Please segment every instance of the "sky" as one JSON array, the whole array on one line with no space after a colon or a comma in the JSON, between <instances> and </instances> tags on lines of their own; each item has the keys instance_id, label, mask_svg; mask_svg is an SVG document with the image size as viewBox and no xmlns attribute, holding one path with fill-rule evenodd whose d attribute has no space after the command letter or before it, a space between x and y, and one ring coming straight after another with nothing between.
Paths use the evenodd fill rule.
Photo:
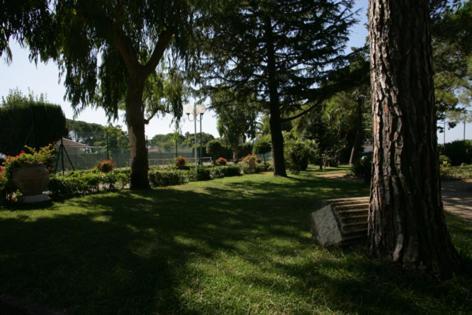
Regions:
<instances>
[{"instance_id":1,"label":"sky","mask_svg":"<svg viewBox=\"0 0 472 315\"><path fill-rule=\"evenodd\" d=\"M104 111L102 109L87 108L75 116L72 108L69 102L64 99L65 91L64 83L59 80L59 71L57 65L53 62L35 64L28 59L28 50L19 46L16 42L11 42L11 48L13 57L13 61L8 64L3 56L0 60L0 98L6 96L11 89L18 89L25 93L32 91L36 95L44 94L49 102L61 105L62 108L67 118L102 124L107 125L108 121ZM366 14L368 0L360 0L355 2L354 9L358 11L357 20L360 21L351 28L350 37L347 47L359 47L363 45L367 36L366 21L367 21ZM172 124L172 115L167 115L153 118L150 123L146 128L146 134L148 138L152 138L156 134L160 134L172 132L175 128ZM203 131L218 136L218 132L216 126L216 117L215 113L211 111L207 111L203 117ZM463 137L463 126L461 125L446 132L446 141L449 142ZM193 122L188 121L185 116L181 123L181 132L193 132ZM122 115L119 120L111 122L115 125L120 125L125 129L127 128ZM472 139L472 126L470 123L467 127L467 138ZM439 137L441 142L443 141L442 133Z\"/></svg>"}]
</instances>

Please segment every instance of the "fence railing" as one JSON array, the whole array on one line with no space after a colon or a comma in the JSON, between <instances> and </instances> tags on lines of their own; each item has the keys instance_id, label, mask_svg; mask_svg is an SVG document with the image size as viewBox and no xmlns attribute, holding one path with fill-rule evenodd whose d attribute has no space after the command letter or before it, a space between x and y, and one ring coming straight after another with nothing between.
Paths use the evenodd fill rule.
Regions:
<instances>
[{"instance_id":1,"label":"fence railing","mask_svg":"<svg viewBox=\"0 0 472 315\"><path fill-rule=\"evenodd\" d=\"M100 161L108 158L113 160L115 167L129 167L131 163L130 157L130 153L125 151L121 152L98 152L67 152L64 158L64 170L83 170L95 168ZM175 165L175 154L166 152L149 152L148 155L149 166L158 166ZM189 153L178 154L185 158L189 164L195 164L195 158L190 151ZM212 164L212 157L201 157L199 162L206 164ZM58 169L62 169L62 159L56 162Z\"/></svg>"},{"instance_id":2,"label":"fence railing","mask_svg":"<svg viewBox=\"0 0 472 315\"><path fill-rule=\"evenodd\" d=\"M106 146L88 146L86 150L84 150L80 147L76 148L69 145L65 148L64 169L69 170L75 169L79 170L92 169L102 160L107 159L112 159L116 167L129 167L131 163L130 158L130 154L128 150L107 150ZM149 166L162 165L172 165L175 163L176 153L175 151L162 150L162 148L154 147L148 151ZM189 164L194 164L195 162L194 152L187 147L178 147L177 155L186 158ZM263 155L258 155L259 159L268 162L272 160L272 153L267 153ZM201 157L200 161L205 164L210 164L213 162L211 158L207 156ZM58 159L56 164L58 169L62 169L62 157Z\"/></svg>"}]
</instances>

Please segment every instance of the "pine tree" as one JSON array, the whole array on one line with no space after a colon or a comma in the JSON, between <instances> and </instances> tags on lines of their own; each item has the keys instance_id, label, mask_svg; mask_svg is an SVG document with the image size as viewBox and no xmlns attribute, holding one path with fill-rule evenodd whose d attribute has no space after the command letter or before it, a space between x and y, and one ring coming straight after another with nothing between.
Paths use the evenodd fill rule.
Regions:
<instances>
[{"instance_id":1,"label":"pine tree","mask_svg":"<svg viewBox=\"0 0 472 315\"><path fill-rule=\"evenodd\" d=\"M369 37L370 41L373 118L373 172L369 216L369 231L371 252L376 255L393 261L408 269L423 270L442 277L449 277L458 265L458 255L452 244L446 225L441 198L436 129L436 113L433 80L431 38L429 23L429 4L427 0L410 1L406 0L371 0L369 11Z\"/></svg>"},{"instance_id":2,"label":"pine tree","mask_svg":"<svg viewBox=\"0 0 472 315\"><path fill-rule=\"evenodd\" d=\"M348 29L353 21L353 14L351 10L352 1L312 0L293 1L285 0L277 0L239 1L227 1L218 16L213 16L214 23L211 27L204 47L209 57L206 64L207 82L212 85L221 85L256 95L258 101L262 104L262 108L270 117L270 128L273 153L274 175L286 176L282 130L282 123L287 115L298 110L311 101L316 92L316 88L322 86L327 80L331 72L343 65L345 60L342 55L348 36Z\"/></svg>"}]
</instances>

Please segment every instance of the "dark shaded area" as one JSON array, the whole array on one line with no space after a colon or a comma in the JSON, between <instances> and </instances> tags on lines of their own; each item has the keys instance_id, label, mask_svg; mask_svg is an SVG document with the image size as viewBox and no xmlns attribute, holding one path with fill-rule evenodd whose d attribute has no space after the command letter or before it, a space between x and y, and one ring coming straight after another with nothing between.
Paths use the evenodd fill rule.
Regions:
<instances>
[{"instance_id":1,"label":"dark shaded area","mask_svg":"<svg viewBox=\"0 0 472 315\"><path fill-rule=\"evenodd\" d=\"M356 182L305 177L275 180L270 177L260 181L261 174L220 182L214 181L198 185L156 190L140 193L100 194L68 201L50 209L51 217L31 221L31 210L10 219L0 219L0 292L71 314L167 314L244 312L244 304L233 310L230 306L193 303L183 297L182 292L197 285L194 281L205 276L188 264L196 259L218 260L218 254L238 257L251 266L270 266L270 273L260 272L255 276L241 271L234 276L234 285L250 286L267 289L274 294L293 296L316 309L320 306L342 313L383 313L387 310L392 313L455 313L471 311L472 298L471 293L472 273L470 268L461 276L442 284L430 279L397 270L395 266L366 259L363 247L347 251L335 250L328 252L317 247L306 233L308 229L308 215L322 199L366 194L368 187ZM450 215L451 229L455 242L470 265L472 249L470 225ZM295 264L275 257L295 257L318 251L313 260L305 259ZM287 289L284 278L293 279L296 284ZM267 277L272 273L282 276L275 279ZM71 209L66 213L60 211L64 207ZM275 308L266 313L277 313Z\"/></svg>"},{"instance_id":2,"label":"dark shaded area","mask_svg":"<svg viewBox=\"0 0 472 315\"><path fill-rule=\"evenodd\" d=\"M66 120L63 112L60 106L46 103L42 101L29 100L25 97L19 96L19 100L14 100L9 103L7 98L7 102L0 107L0 152L9 155L16 155L27 146L32 147L37 149L46 145L53 144L62 137L67 135Z\"/></svg>"}]
</instances>

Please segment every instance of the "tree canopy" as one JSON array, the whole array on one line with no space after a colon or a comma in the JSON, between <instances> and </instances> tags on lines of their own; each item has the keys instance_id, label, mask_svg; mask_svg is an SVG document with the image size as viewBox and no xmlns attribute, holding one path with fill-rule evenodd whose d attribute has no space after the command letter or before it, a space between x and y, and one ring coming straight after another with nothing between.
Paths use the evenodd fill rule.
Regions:
<instances>
[{"instance_id":1,"label":"tree canopy","mask_svg":"<svg viewBox=\"0 0 472 315\"><path fill-rule=\"evenodd\" d=\"M256 119L258 115L258 104L251 95L242 95L230 88L226 89L221 88L212 92L212 106L217 114L217 125L218 131L225 142L232 148L233 154L233 160L238 160L238 153L240 144L245 142L247 138L255 138L255 131Z\"/></svg>"},{"instance_id":2,"label":"tree canopy","mask_svg":"<svg viewBox=\"0 0 472 315\"><path fill-rule=\"evenodd\" d=\"M183 59L189 47L188 43L194 31L193 22L206 2L186 0L162 1L121 1L111 0L99 1L78 0L50 2L52 23L55 29L53 43L56 50L52 52L41 49L51 45L44 42L39 46L42 57L46 59L52 57L57 61L64 77L67 98L77 110L89 105L103 107L110 118L116 118L120 104L124 104L131 151L131 189L148 188L148 161L145 134L145 124L157 111L169 109L167 104L172 104L177 115L181 114L180 92L164 84L163 80L180 81L173 71L165 71L161 61L165 57L170 61L166 63L178 69L177 63ZM167 101L163 102L163 96L167 97ZM149 116L145 117L146 111Z\"/></svg>"},{"instance_id":3,"label":"tree canopy","mask_svg":"<svg viewBox=\"0 0 472 315\"><path fill-rule=\"evenodd\" d=\"M442 119L449 116L454 124L454 118L462 113L454 113L462 110L471 104L472 96L472 46L470 38L472 38L472 2L468 1L454 8L447 10L435 19L432 26L433 40L433 58L435 70L435 87L436 101L439 111L439 118Z\"/></svg>"},{"instance_id":4,"label":"tree canopy","mask_svg":"<svg viewBox=\"0 0 472 315\"><path fill-rule=\"evenodd\" d=\"M67 122L68 135L72 140L92 146L108 147L109 150L116 151L127 151L129 148L128 137L126 133L122 130L120 126L112 126L114 125L105 126L98 124L68 119Z\"/></svg>"},{"instance_id":5,"label":"tree canopy","mask_svg":"<svg viewBox=\"0 0 472 315\"><path fill-rule=\"evenodd\" d=\"M354 21L351 9L352 1L330 1L308 0L294 2L285 0L275 1L240 1L235 0L226 2L219 14L215 16L205 46L209 58L205 69L207 74L206 78L211 86L230 87L254 95L264 111L270 114L270 120L273 149L274 174L285 176L281 118L288 113L298 110L317 94L318 90L332 72L342 66L345 60L343 53L348 36L348 28Z\"/></svg>"}]
</instances>

